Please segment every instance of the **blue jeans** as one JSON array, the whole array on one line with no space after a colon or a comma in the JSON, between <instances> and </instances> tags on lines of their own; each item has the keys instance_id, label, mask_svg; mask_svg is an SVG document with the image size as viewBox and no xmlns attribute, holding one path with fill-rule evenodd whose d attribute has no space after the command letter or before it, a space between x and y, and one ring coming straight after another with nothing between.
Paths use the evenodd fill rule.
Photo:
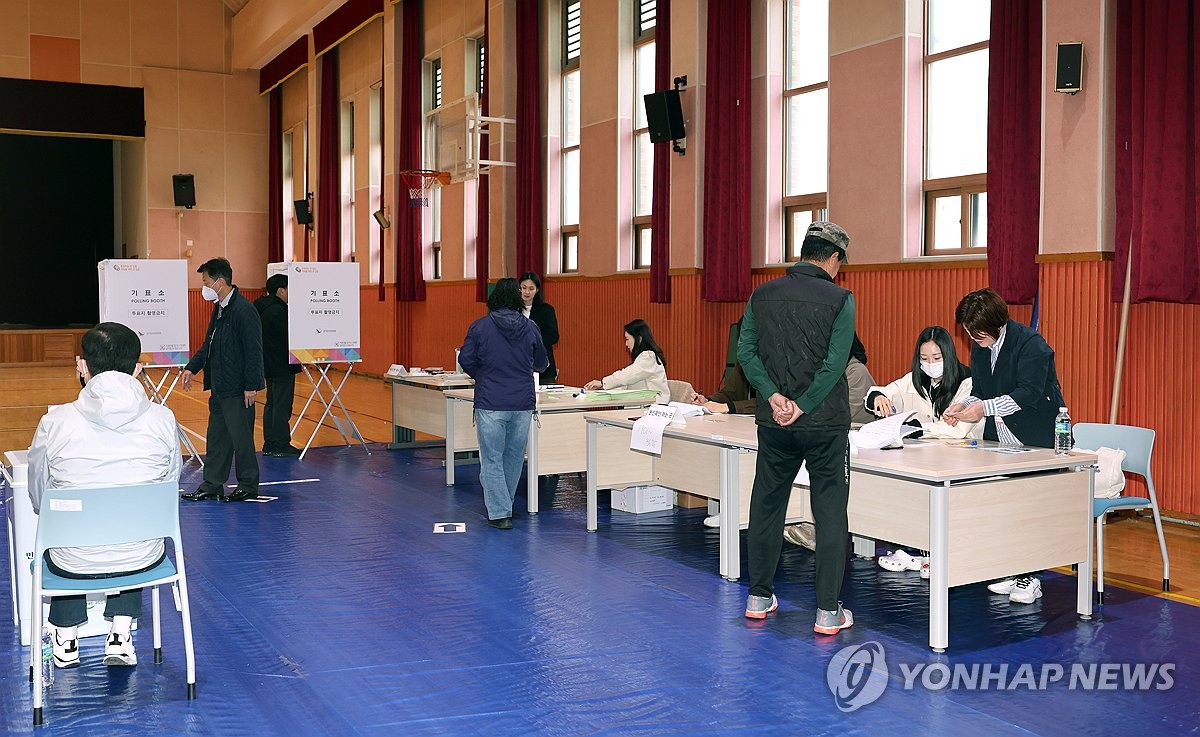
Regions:
<instances>
[{"instance_id":1,"label":"blue jeans","mask_svg":"<svg viewBox=\"0 0 1200 737\"><path fill-rule=\"evenodd\" d=\"M513 504L524 461L524 456L532 414L531 410L504 411L475 409L475 418L477 434L480 447L480 480L484 490L484 497L489 519L512 517Z\"/></svg>"}]
</instances>

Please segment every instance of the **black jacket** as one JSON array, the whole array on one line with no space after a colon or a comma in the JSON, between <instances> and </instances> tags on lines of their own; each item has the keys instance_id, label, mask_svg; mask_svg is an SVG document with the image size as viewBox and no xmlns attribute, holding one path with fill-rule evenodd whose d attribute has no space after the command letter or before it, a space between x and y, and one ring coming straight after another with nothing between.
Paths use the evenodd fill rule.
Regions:
<instances>
[{"instance_id":1,"label":"black jacket","mask_svg":"<svg viewBox=\"0 0 1200 737\"><path fill-rule=\"evenodd\" d=\"M1064 403L1055 367L1054 352L1038 332L1020 323L1010 320L1005 329L1005 338L993 371L989 349L973 343L971 352L972 396L986 400L1008 395L1021 407L1020 411L1003 418L1005 424L1024 445L1053 448L1053 424L1060 407ZM990 440L998 440L995 418L990 416L986 418L984 437Z\"/></svg>"},{"instance_id":2,"label":"black jacket","mask_svg":"<svg viewBox=\"0 0 1200 737\"><path fill-rule=\"evenodd\" d=\"M262 346L264 362L264 375L268 378L276 378L298 373L301 369L300 365L289 363L287 303L275 295L264 295L253 303L260 317L262 330Z\"/></svg>"},{"instance_id":3,"label":"black jacket","mask_svg":"<svg viewBox=\"0 0 1200 737\"><path fill-rule=\"evenodd\" d=\"M835 322L851 293L834 283L831 277L815 264L801 262L787 269L786 275L763 284L754 291L751 298L757 334L757 351L771 379L785 397L798 398L808 389L829 352ZM797 430L849 430L851 420L847 383L843 371L833 388L816 408L804 414L787 428ZM770 403L763 400L756 407L756 422L761 425L775 426Z\"/></svg>"},{"instance_id":4,"label":"black jacket","mask_svg":"<svg viewBox=\"0 0 1200 737\"><path fill-rule=\"evenodd\" d=\"M264 387L261 321L257 311L235 285L227 307L214 306L203 345L191 358L185 369L193 373L204 371L203 386L217 397L239 396L246 391L257 391Z\"/></svg>"},{"instance_id":5,"label":"black jacket","mask_svg":"<svg viewBox=\"0 0 1200 737\"><path fill-rule=\"evenodd\" d=\"M553 347L559 340L559 330L555 310L549 303L539 302L531 305L529 318L537 325L547 354L548 362L548 367L540 373L540 381L542 385L554 383L558 376L558 372L554 358Z\"/></svg>"}]
</instances>

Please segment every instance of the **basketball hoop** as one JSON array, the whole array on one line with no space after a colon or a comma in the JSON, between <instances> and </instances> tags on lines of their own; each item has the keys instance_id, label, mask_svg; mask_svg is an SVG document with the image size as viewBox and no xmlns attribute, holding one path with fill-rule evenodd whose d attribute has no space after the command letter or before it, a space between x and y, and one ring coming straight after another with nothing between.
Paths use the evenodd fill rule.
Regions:
<instances>
[{"instance_id":1,"label":"basketball hoop","mask_svg":"<svg viewBox=\"0 0 1200 737\"><path fill-rule=\"evenodd\" d=\"M436 170L415 169L401 171L400 174L407 185L409 206L413 208L428 207L430 202L429 192L434 189L439 188L444 184L450 184L450 173Z\"/></svg>"}]
</instances>

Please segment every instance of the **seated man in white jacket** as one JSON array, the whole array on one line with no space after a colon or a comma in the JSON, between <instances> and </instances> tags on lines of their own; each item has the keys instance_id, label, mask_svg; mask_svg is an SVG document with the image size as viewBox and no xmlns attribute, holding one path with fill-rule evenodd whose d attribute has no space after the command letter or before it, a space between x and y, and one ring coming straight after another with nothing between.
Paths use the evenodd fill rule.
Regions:
<instances>
[{"instance_id":1,"label":"seated man in white jacket","mask_svg":"<svg viewBox=\"0 0 1200 737\"><path fill-rule=\"evenodd\" d=\"M139 381L141 344L137 334L122 324L109 322L99 324L82 337L82 359L77 359L77 368L84 386L75 402L53 407L41 418L29 453L29 492L34 510L39 510L44 489L137 484L162 481L178 482L182 460L174 414L162 405L151 403ZM54 573L63 577L98 579L147 569L159 564L165 552L162 538L115 546L58 548L47 551L45 565ZM112 619L112 628L105 644L105 665L136 666L136 655L130 630L141 609L141 589L107 597L105 616ZM76 628L87 620L85 596L52 597L48 621L54 626L53 644L55 666L66 669L80 664Z\"/></svg>"}]
</instances>

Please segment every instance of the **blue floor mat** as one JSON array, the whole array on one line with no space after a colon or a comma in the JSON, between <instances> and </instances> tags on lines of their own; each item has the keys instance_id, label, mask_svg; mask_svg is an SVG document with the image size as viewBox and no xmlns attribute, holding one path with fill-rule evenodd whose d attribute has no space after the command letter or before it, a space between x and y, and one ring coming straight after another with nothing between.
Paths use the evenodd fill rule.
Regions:
<instances>
[{"instance_id":1,"label":"blue floor mat","mask_svg":"<svg viewBox=\"0 0 1200 737\"><path fill-rule=\"evenodd\" d=\"M586 533L582 479L564 476L556 492L542 492L540 515L527 516L522 490L512 532L487 527L476 465L460 466L457 486L446 488L439 449L366 453L357 447L311 449L304 460L263 458L263 481L320 480L263 485L278 500L264 504L186 503L182 511L197 658L199 699L187 702L179 617L164 596L164 664L152 664L148 600L142 629L135 637L141 663L135 669L103 667L101 637L82 642L83 667L58 673L46 703L44 735L599 735L1162 734L1197 733L1200 716L1196 658L1200 608L1110 587L1094 621L1082 623L1075 614L1075 578L1052 573L1043 576L1044 597L1033 605L1013 604L975 584L950 591L950 650L940 656L928 650L927 584L914 573L890 573L866 559L849 561L843 596L857 623L833 639L814 635L813 553L786 545L776 582L780 611L759 623L742 617L747 586L717 576L718 533L702 526L703 509L639 515L610 511L602 491L599 532ZM0 629L0 732L33 734L26 654L8 617ZM1121 669L1154 667L1144 689L1126 688ZM433 534L437 522L467 522L463 534ZM198 486L199 470L190 464L181 486ZM1037 684L1062 667L1062 680ZM839 667L852 652L859 666ZM10 600L5 576L0 599Z\"/></svg>"}]
</instances>

